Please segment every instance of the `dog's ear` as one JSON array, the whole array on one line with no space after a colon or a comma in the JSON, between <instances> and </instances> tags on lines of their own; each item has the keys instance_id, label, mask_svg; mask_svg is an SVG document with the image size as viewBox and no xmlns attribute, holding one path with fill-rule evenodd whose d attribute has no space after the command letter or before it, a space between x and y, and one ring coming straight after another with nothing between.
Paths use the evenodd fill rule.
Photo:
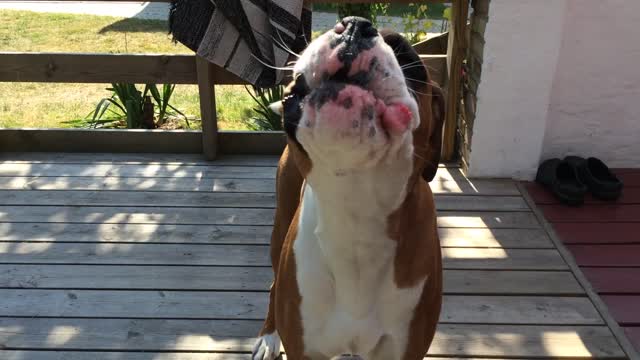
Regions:
<instances>
[{"instance_id":1,"label":"dog's ear","mask_svg":"<svg viewBox=\"0 0 640 360\"><path fill-rule=\"evenodd\" d=\"M442 140L443 126L445 118L445 102L443 93L439 86L431 82L431 100L432 122L430 128L429 141L426 154L425 165L422 176L428 182L432 181L438 169L441 154Z\"/></svg>"}]
</instances>

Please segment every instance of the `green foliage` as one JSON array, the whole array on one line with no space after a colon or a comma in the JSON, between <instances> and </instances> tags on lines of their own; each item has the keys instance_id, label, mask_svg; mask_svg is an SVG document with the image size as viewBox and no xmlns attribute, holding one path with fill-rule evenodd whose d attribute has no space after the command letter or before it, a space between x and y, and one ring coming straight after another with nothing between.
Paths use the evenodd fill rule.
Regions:
<instances>
[{"instance_id":1,"label":"green foliage","mask_svg":"<svg viewBox=\"0 0 640 360\"><path fill-rule=\"evenodd\" d=\"M420 4L410 3L408 6L409 11L402 16L402 24L405 30L405 36L409 42L416 43L422 40L426 35L429 29L432 27L433 23L427 20L428 18L428 6L424 4Z\"/></svg>"},{"instance_id":2,"label":"green foliage","mask_svg":"<svg viewBox=\"0 0 640 360\"><path fill-rule=\"evenodd\" d=\"M168 116L173 116L180 115L185 121L188 127L190 127L187 117L180 111L172 105L170 103L171 98L175 90L175 84L163 84L162 93L159 92L157 86L154 84L150 85L147 85L158 109L157 120L157 125L163 125L167 119Z\"/></svg>"},{"instance_id":3,"label":"green foliage","mask_svg":"<svg viewBox=\"0 0 640 360\"><path fill-rule=\"evenodd\" d=\"M427 5L420 3L397 4L381 3L375 3L371 4L321 4L314 7L322 11L336 11L339 19L348 16L358 16L370 19L374 24L374 26L379 27L378 16L397 16L402 18L399 24L404 28L404 34L411 43L422 41L434 23L428 19L445 19L450 18L450 7L440 3Z\"/></svg>"},{"instance_id":4,"label":"green foliage","mask_svg":"<svg viewBox=\"0 0 640 360\"><path fill-rule=\"evenodd\" d=\"M443 18L449 21L451 21L452 15L452 8L450 7L448 7L444 9L443 14Z\"/></svg>"},{"instance_id":5,"label":"green foliage","mask_svg":"<svg viewBox=\"0 0 640 360\"><path fill-rule=\"evenodd\" d=\"M387 16L390 4L377 3L375 4L371 4L370 13L370 19L374 25L374 26L378 27L379 25L377 17L380 16Z\"/></svg>"},{"instance_id":6,"label":"green foliage","mask_svg":"<svg viewBox=\"0 0 640 360\"><path fill-rule=\"evenodd\" d=\"M134 84L112 83L112 87L105 89L114 93L109 97L101 99L93 112L92 118L86 121L87 125L94 128L112 128L125 127L130 129L149 128L154 128L165 123L169 115L179 115L189 124L186 116L169 103L175 89L175 84L164 84L161 93L156 84L146 84L142 93ZM157 122L154 122L155 109L157 109ZM151 97L155 103L151 102Z\"/></svg>"},{"instance_id":7,"label":"green foliage","mask_svg":"<svg viewBox=\"0 0 640 360\"><path fill-rule=\"evenodd\" d=\"M257 107L252 109L256 116L250 117L243 120L248 128L255 131L278 131L283 130L281 115L272 111L269 106L274 103L282 100L284 90L283 86L278 86L267 88L262 88L253 86L251 91L248 87L245 87Z\"/></svg>"},{"instance_id":8,"label":"green foliage","mask_svg":"<svg viewBox=\"0 0 640 360\"><path fill-rule=\"evenodd\" d=\"M409 6L406 4L397 3L385 4L375 3L374 6L383 5L385 12L384 14L379 12L375 15L402 16L409 11ZM427 14L429 19L443 19L443 12L447 7L447 5L440 3L433 3L429 4ZM321 3L319 4L314 4L314 11L329 12L336 12L337 5L333 3ZM374 9L374 11L378 11L378 9Z\"/></svg>"},{"instance_id":9,"label":"green foliage","mask_svg":"<svg viewBox=\"0 0 640 360\"><path fill-rule=\"evenodd\" d=\"M338 14L338 18L341 19L348 16L357 16L365 18L370 20L376 27L378 24L377 17L386 15L390 4L377 3L372 4L335 4L334 7Z\"/></svg>"},{"instance_id":10,"label":"green foliage","mask_svg":"<svg viewBox=\"0 0 640 360\"><path fill-rule=\"evenodd\" d=\"M348 16L357 16L367 18L369 18L371 14L371 4L336 4L335 7L339 18L341 19Z\"/></svg>"}]
</instances>

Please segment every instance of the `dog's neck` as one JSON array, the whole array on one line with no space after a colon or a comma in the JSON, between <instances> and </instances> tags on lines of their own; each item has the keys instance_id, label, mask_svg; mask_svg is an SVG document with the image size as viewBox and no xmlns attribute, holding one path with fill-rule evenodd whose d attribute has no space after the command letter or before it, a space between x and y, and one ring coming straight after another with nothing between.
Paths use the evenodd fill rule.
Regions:
<instances>
[{"instance_id":1,"label":"dog's neck","mask_svg":"<svg viewBox=\"0 0 640 360\"><path fill-rule=\"evenodd\" d=\"M337 221L336 226L341 227L346 222L360 221L375 222L386 222L388 215L399 207L406 195L407 185L413 169L413 165L411 159L398 159L381 166L372 167L367 169L348 170L332 169L321 167L312 169L307 178L307 184L312 190L318 210L318 220L330 227L333 220Z\"/></svg>"},{"instance_id":2,"label":"dog's neck","mask_svg":"<svg viewBox=\"0 0 640 360\"><path fill-rule=\"evenodd\" d=\"M411 160L396 162L385 167L340 173L337 175L331 171L323 171L315 168L308 174L302 201L299 235L316 239L323 260L335 281L337 301L356 317L365 314L375 301L374 299L362 299L363 294L374 294L379 283L380 277L390 273L389 268L393 264L396 242L390 240L387 234L389 217L402 203L407 191L407 183L412 171Z\"/></svg>"}]
</instances>

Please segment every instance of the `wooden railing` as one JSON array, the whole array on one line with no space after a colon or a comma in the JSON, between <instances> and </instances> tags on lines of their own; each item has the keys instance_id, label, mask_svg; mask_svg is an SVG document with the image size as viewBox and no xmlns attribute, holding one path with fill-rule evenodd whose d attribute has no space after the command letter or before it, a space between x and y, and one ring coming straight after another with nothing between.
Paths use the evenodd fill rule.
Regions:
<instances>
[{"instance_id":1,"label":"wooden railing","mask_svg":"<svg viewBox=\"0 0 640 360\"><path fill-rule=\"evenodd\" d=\"M202 125L201 146L186 144L178 149L176 144L180 141L193 141L194 134L190 133L175 141L166 139L161 143L170 148L163 152L171 152L171 144L178 151L201 150L208 159L214 159L219 151L220 145L215 106L215 85L230 84L245 84L245 82L233 74L195 55L157 55L44 53L0 52L0 82L106 83L118 82L127 83L157 83L198 84ZM70 132L47 130L21 130L1 129L0 134L0 149L5 151L13 148L24 150L32 145L38 150L54 149L58 151L64 150L67 142L69 151L88 150L99 144L108 144L119 136L100 130L104 135L93 134L87 141L75 140L64 141L64 136ZM423 60L432 68L446 70L449 74L435 74L442 81L449 77L457 80L456 73L451 71L452 66L459 66L456 59L460 58L465 46L453 46L453 39L459 40L454 28L456 21L466 24L467 0L454 0L454 17L447 55L422 55ZM224 148L238 150L244 146L259 152L278 152L284 144L283 137L267 139L267 134L255 133L255 142L250 134L229 133ZM448 159L453 152L453 140L455 136L455 116L450 115L445 126L443 153ZM136 149L159 149L153 142L153 137L134 132L137 141L150 144L137 144ZM358 3L381 2L371 0L348 0L343 3ZM449 99L452 93L457 95L456 86L448 86ZM28 146L14 147L22 142L32 142ZM448 2L444 0L429 0L425 2ZM169 0L149 0L153 2L169 2ZM407 3L412 1L398 0L392 2ZM321 0L310 0L317 3L328 2ZM53 139L48 139L47 134L54 134ZM104 145L102 149L116 149ZM126 139L123 143L135 143ZM116 2L127 0L106 0ZM47 0L30 0L34 2Z\"/></svg>"}]
</instances>

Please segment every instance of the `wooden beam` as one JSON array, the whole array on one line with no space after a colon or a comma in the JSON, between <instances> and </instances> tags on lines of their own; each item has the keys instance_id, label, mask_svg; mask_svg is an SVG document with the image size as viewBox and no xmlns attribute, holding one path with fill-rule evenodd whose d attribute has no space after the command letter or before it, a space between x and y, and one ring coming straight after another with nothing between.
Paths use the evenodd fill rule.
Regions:
<instances>
[{"instance_id":1,"label":"wooden beam","mask_svg":"<svg viewBox=\"0 0 640 360\"><path fill-rule=\"evenodd\" d=\"M461 73L462 63L466 54L466 28L469 5L468 0L455 0L452 5L452 25L450 29L448 41L448 57L447 61L449 72L449 78L447 92L446 116L443 134L443 142L441 160L446 161L453 159L456 134L459 101L461 89Z\"/></svg>"},{"instance_id":2,"label":"wooden beam","mask_svg":"<svg viewBox=\"0 0 640 360\"><path fill-rule=\"evenodd\" d=\"M198 131L172 130L128 130L56 129L0 129L0 152L14 151L19 152L92 152L133 153L202 153L202 133ZM283 132L263 132L243 131L227 132L223 131L218 133L218 153L228 154L233 153L269 155L280 155L286 144Z\"/></svg>"},{"instance_id":3,"label":"wooden beam","mask_svg":"<svg viewBox=\"0 0 640 360\"><path fill-rule=\"evenodd\" d=\"M420 58L428 69L431 79L437 83L442 87L446 85L447 75L447 57L446 53L441 55L420 55Z\"/></svg>"},{"instance_id":4,"label":"wooden beam","mask_svg":"<svg viewBox=\"0 0 640 360\"><path fill-rule=\"evenodd\" d=\"M197 153L202 151L199 139L200 131L134 130L56 129L0 129L0 151L40 151L63 152L86 152L90 151L103 152L158 152Z\"/></svg>"},{"instance_id":5,"label":"wooden beam","mask_svg":"<svg viewBox=\"0 0 640 360\"><path fill-rule=\"evenodd\" d=\"M47 53L18 53L0 52L0 82L47 82L70 83L110 83L114 82L131 83L152 83L197 84L196 57L192 55L153 55L97 54ZM210 70L217 84L244 84L247 83L233 74L219 67L214 66Z\"/></svg>"},{"instance_id":6,"label":"wooden beam","mask_svg":"<svg viewBox=\"0 0 640 360\"><path fill-rule=\"evenodd\" d=\"M202 146L205 157L209 160L215 160L217 152L217 134L218 132L215 97L215 72L216 66L200 56L196 56L196 60L198 80L200 105L202 124Z\"/></svg>"},{"instance_id":7,"label":"wooden beam","mask_svg":"<svg viewBox=\"0 0 640 360\"><path fill-rule=\"evenodd\" d=\"M286 145L286 137L283 131L225 131L219 133L218 145L223 153L228 154L251 154L274 155L281 155Z\"/></svg>"}]
</instances>

